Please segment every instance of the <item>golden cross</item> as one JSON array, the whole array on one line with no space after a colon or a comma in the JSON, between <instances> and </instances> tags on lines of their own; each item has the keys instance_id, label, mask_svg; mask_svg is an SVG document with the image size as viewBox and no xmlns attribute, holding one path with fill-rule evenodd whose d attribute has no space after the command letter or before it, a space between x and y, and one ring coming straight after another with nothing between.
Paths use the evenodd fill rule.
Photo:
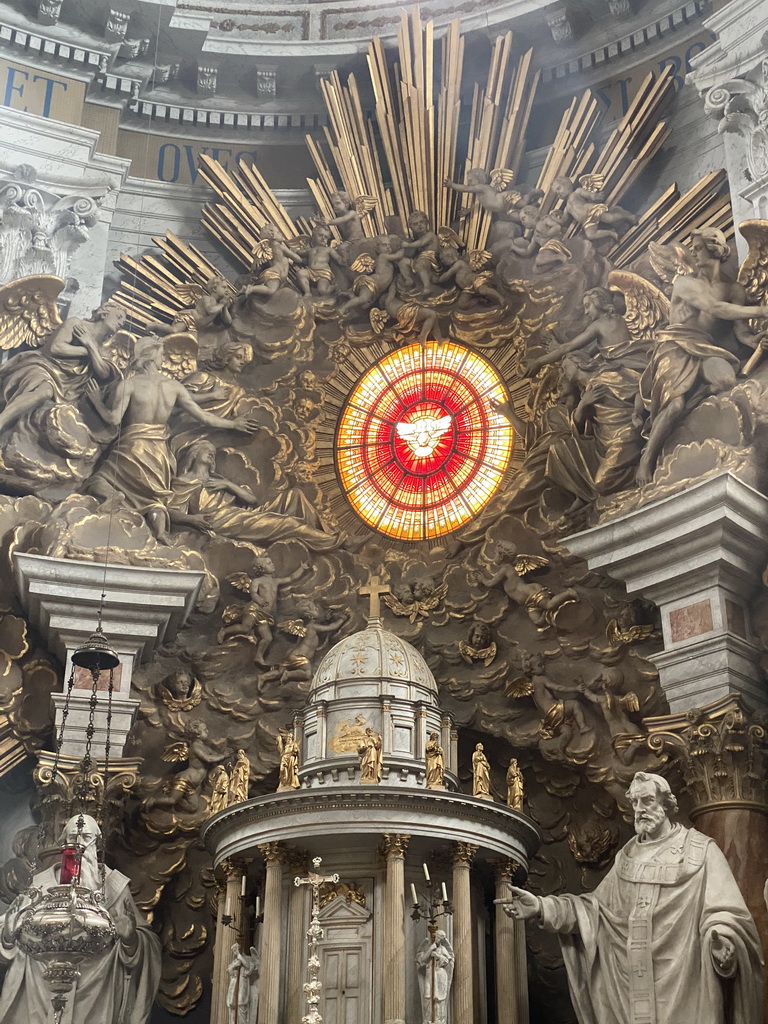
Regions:
<instances>
[{"instance_id":1,"label":"golden cross","mask_svg":"<svg viewBox=\"0 0 768 1024\"><path fill-rule=\"evenodd\" d=\"M380 583L379 575L372 575L369 579L368 584L360 587L359 594L365 596L369 596L370 599L368 620L380 620L381 610L380 598L382 594L390 593L390 589L388 585Z\"/></svg>"}]
</instances>

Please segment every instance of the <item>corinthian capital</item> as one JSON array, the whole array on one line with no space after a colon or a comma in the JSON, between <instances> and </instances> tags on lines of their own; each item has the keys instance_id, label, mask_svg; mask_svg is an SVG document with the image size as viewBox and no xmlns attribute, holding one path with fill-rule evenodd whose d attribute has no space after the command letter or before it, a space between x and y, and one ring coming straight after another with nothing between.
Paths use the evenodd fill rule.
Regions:
<instances>
[{"instance_id":1,"label":"corinthian capital","mask_svg":"<svg viewBox=\"0 0 768 1024\"><path fill-rule=\"evenodd\" d=\"M763 808L767 806L768 742L768 713L749 710L738 697L729 696L705 707L687 712L646 720L649 727L649 744L654 751L675 756L697 810L713 805L727 804Z\"/></svg>"},{"instance_id":2,"label":"corinthian capital","mask_svg":"<svg viewBox=\"0 0 768 1024\"><path fill-rule=\"evenodd\" d=\"M381 846L382 855L386 858L404 858L410 839L410 835L404 834L385 834Z\"/></svg>"},{"instance_id":3,"label":"corinthian capital","mask_svg":"<svg viewBox=\"0 0 768 1024\"><path fill-rule=\"evenodd\" d=\"M454 847L453 854L453 860L454 866L470 867L473 858L479 847L476 845L464 842L457 842Z\"/></svg>"},{"instance_id":4,"label":"corinthian capital","mask_svg":"<svg viewBox=\"0 0 768 1024\"><path fill-rule=\"evenodd\" d=\"M282 842L271 842L259 845L258 848L262 853L266 862L267 866L279 865L280 866L287 864L289 859L289 852Z\"/></svg>"}]
</instances>

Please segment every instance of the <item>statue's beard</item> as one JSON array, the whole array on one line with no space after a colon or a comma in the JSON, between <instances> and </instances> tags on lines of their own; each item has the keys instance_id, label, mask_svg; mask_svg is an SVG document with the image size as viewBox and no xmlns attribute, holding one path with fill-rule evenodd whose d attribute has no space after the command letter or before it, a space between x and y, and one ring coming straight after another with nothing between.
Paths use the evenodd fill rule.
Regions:
<instances>
[{"instance_id":1,"label":"statue's beard","mask_svg":"<svg viewBox=\"0 0 768 1024\"><path fill-rule=\"evenodd\" d=\"M666 818L666 813L664 809L660 807L655 809L645 809L635 815L634 824L637 836L643 837L655 832Z\"/></svg>"}]
</instances>

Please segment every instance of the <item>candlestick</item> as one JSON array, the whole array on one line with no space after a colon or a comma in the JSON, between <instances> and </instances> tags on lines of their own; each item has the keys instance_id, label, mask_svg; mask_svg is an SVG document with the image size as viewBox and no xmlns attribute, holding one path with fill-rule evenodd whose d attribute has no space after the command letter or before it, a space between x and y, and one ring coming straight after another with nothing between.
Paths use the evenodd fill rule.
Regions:
<instances>
[{"instance_id":1,"label":"candlestick","mask_svg":"<svg viewBox=\"0 0 768 1024\"><path fill-rule=\"evenodd\" d=\"M259 918L260 912L260 896L257 895L255 901L255 916Z\"/></svg>"},{"instance_id":2,"label":"candlestick","mask_svg":"<svg viewBox=\"0 0 768 1024\"><path fill-rule=\"evenodd\" d=\"M246 893L246 877L244 873L241 882L241 897L245 897Z\"/></svg>"},{"instance_id":3,"label":"candlestick","mask_svg":"<svg viewBox=\"0 0 768 1024\"><path fill-rule=\"evenodd\" d=\"M442 894L443 900L446 904L448 901L447 891L445 882L443 882L441 887L442 889Z\"/></svg>"},{"instance_id":4,"label":"candlestick","mask_svg":"<svg viewBox=\"0 0 768 1024\"><path fill-rule=\"evenodd\" d=\"M429 871L426 863L423 863L423 868L425 879L428 884L432 883L431 882Z\"/></svg>"},{"instance_id":5,"label":"candlestick","mask_svg":"<svg viewBox=\"0 0 768 1024\"><path fill-rule=\"evenodd\" d=\"M418 898L414 883L411 883L411 888L413 903L414 906L418 906Z\"/></svg>"}]
</instances>

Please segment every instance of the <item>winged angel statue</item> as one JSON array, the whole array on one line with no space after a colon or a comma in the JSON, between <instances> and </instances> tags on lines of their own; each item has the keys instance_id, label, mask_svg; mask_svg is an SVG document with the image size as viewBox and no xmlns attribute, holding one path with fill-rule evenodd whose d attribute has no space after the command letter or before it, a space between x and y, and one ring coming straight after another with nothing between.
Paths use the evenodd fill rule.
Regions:
<instances>
[{"instance_id":1,"label":"winged angel statue","mask_svg":"<svg viewBox=\"0 0 768 1024\"><path fill-rule=\"evenodd\" d=\"M635 402L635 423L643 428L647 441L638 466L637 481L640 485L650 481L667 440L686 412L707 396L723 393L736 385L744 348L755 351L742 368L747 374L753 370L768 339L763 321L768 317L768 305L763 304L768 288L768 221L746 221L739 228L751 247L735 282L722 272L731 250L722 231L707 226L692 233L690 247L650 244L651 264L663 283L671 286L670 298L642 277L626 271L612 271L608 284L623 291L627 304L627 320L631 330L651 329L653 342L647 367L641 376L639 392ZM756 304L746 305L747 298Z\"/></svg>"}]
</instances>

